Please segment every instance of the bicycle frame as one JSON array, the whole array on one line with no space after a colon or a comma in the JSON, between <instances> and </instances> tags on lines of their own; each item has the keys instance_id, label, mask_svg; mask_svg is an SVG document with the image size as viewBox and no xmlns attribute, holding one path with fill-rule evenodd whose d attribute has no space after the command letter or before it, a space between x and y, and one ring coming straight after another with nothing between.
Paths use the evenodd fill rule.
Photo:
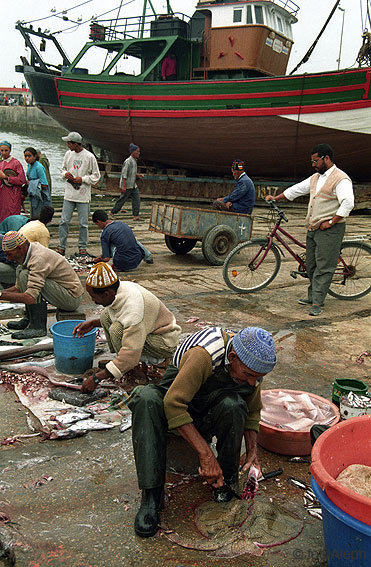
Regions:
<instances>
[{"instance_id":1,"label":"bicycle frame","mask_svg":"<svg viewBox=\"0 0 371 567\"><path fill-rule=\"evenodd\" d=\"M259 255L260 250L250 263L254 265L254 269L256 269L261 265L272 246L274 238L284 247L299 264L303 271L306 272L306 265L302 258L294 251L286 241L282 239L278 233L279 232L288 238L296 245L297 245L305 250L307 246L301 242L294 237L284 229L280 227L280 223L283 217L280 217L274 226L271 232L268 237L268 244L265 250L263 255L255 265L255 262Z\"/></svg>"},{"instance_id":2,"label":"bicycle frame","mask_svg":"<svg viewBox=\"0 0 371 567\"><path fill-rule=\"evenodd\" d=\"M278 215L278 219L275 224L271 232L268 236L268 244L261 259L255 264L256 259L260 256L260 250L256 255L250 264L254 266L253 269L257 269L261 265L272 246L274 238L276 239L299 264L299 272L294 272L291 274L300 273L300 275L307 277L307 269L305 261L294 251L286 241L282 239L278 233L280 232L294 244L305 250L306 250L306 245L301 242L280 226L283 219L287 221L285 214L275 205L271 205L276 211ZM338 262L341 264L341 273L345 278L352 275L352 270L347 265L340 254ZM339 273L336 270L335 273Z\"/></svg>"}]
</instances>

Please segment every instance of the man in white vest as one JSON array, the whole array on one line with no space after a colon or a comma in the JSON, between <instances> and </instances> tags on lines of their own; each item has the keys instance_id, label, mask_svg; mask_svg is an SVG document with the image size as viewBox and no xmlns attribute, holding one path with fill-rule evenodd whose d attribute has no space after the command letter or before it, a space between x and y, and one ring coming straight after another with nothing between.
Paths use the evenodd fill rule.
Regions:
<instances>
[{"instance_id":1,"label":"man in white vest","mask_svg":"<svg viewBox=\"0 0 371 567\"><path fill-rule=\"evenodd\" d=\"M308 230L306 240L306 257L307 271L310 282L307 298L299 299L299 304L312 305L309 314L313 316L320 315L337 264L345 229L345 220L349 215L354 206L354 198L352 182L347 174L338 168L333 161L334 151L328 144L319 144L312 149L311 156L311 163L316 172L311 176L303 181L288 188L282 193L276 196L267 196L265 200L273 200L278 201L284 199L293 200L297 197L308 194L310 195L306 224Z\"/></svg>"}]
</instances>

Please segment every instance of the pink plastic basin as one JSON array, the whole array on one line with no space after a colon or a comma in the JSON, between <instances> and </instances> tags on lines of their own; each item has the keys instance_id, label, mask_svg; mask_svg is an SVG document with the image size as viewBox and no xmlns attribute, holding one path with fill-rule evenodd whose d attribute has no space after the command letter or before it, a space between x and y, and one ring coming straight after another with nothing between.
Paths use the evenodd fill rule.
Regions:
<instances>
[{"instance_id":1,"label":"pink plastic basin","mask_svg":"<svg viewBox=\"0 0 371 567\"><path fill-rule=\"evenodd\" d=\"M317 483L331 501L339 508L354 518L371 526L371 499L356 493L343 486L335 480L340 473L351 464L358 464L371 466L371 416L366 415L349 419L332 427L321 435L313 446L310 471Z\"/></svg>"},{"instance_id":2,"label":"pink plastic basin","mask_svg":"<svg viewBox=\"0 0 371 567\"><path fill-rule=\"evenodd\" d=\"M286 430L260 421L260 429L257 440L262 447L268 450L279 454L286 455L297 456L310 455L312 447L310 437L310 427L299 431ZM339 410L336 405L324 398L311 393L297 390L283 389L274 389L270 390L261 390L263 406L264 402L265 393L283 392L294 395L303 394L307 394L313 399L328 404L332 410L335 417L331 424L332 425L336 424L340 418Z\"/></svg>"}]
</instances>

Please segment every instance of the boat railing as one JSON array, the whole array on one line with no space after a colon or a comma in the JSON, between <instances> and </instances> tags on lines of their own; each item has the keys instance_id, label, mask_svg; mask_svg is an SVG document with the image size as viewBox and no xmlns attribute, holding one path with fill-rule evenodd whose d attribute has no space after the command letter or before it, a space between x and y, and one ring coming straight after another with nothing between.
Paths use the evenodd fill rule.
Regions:
<instances>
[{"instance_id":1,"label":"boat railing","mask_svg":"<svg viewBox=\"0 0 371 567\"><path fill-rule=\"evenodd\" d=\"M150 36L152 27L152 22L157 21L176 18L188 22L190 17L182 13L178 12L177 13L157 15L132 16L123 18L119 18L107 20L97 20L91 23L91 28L90 39L99 41L103 40L107 41L125 39L136 39Z\"/></svg>"},{"instance_id":2,"label":"boat railing","mask_svg":"<svg viewBox=\"0 0 371 567\"><path fill-rule=\"evenodd\" d=\"M293 0L272 0L272 2L278 4L293 15L296 16L300 8L299 7Z\"/></svg>"}]
</instances>

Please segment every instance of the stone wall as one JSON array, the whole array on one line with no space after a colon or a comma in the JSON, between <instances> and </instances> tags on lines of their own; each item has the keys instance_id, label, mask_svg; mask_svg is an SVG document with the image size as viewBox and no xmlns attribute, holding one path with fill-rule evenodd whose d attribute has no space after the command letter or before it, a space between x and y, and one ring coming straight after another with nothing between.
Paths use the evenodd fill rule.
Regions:
<instances>
[{"instance_id":1,"label":"stone wall","mask_svg":"<svg viewBox=\"0 0 371 567\"><path fill-rule=\"evenodd\" d=\"M0 106L0 128L8 129L19 128L32 130L41 128L56 131L54 132L63 134L67 131L53 119L47 115L38 108L34 106Z\"/></svg>"}]
</instances>

